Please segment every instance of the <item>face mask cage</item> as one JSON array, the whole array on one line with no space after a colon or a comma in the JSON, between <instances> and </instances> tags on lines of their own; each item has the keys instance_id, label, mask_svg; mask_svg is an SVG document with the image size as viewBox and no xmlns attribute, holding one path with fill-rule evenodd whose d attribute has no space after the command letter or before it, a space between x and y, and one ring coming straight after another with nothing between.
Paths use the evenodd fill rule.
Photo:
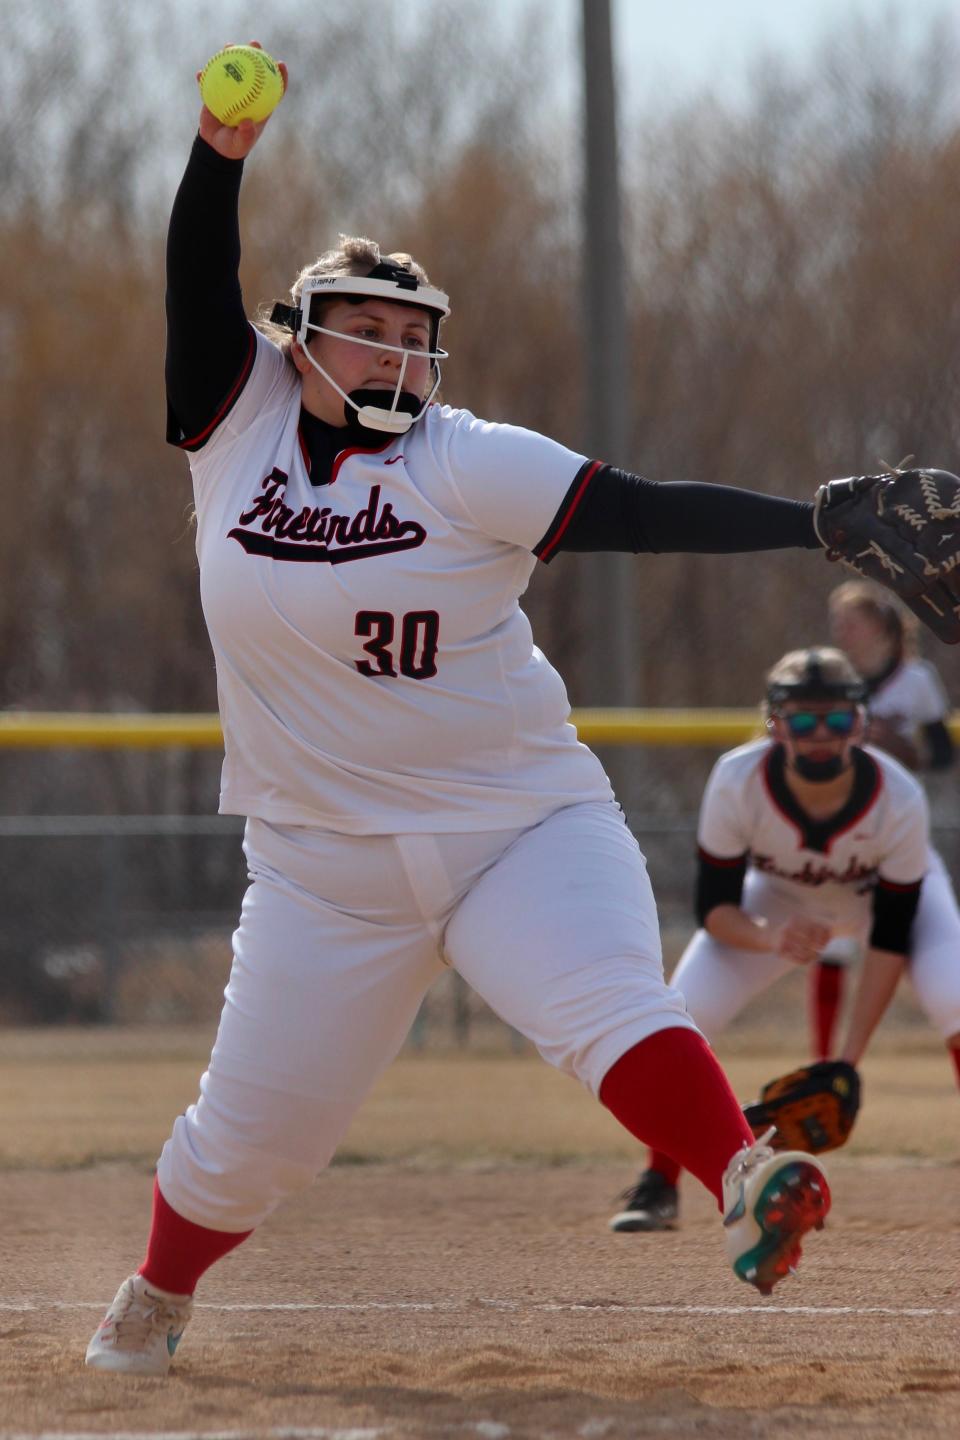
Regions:
<instances>
[{"instance_id":1,"label":"face mask cage","mask_svg":"<svg viewBox=\"0 0 960 1440\"><path fill-rule=\"evenodd\" d=\"M340 396L362 424L368 428L395 434L405 433L422 417L438 390L441 378L440 362L449 356L439 345L439 324L449 313L448 297L445 293L419 283L412 274L393 262L383 261L366 277L340 276L310 276L303 283L299 307L276 304L271 315L272 322L287 326L293 331L311 365ZM430 316L430 348L425 352L348 335L311 322L308 317L314 295L327 299L369 297L424 309ZM344 342L402 355L403 359L389 405L383 406L373 402L369 393L356 392L358 399L352 398L319 363L308 347L311 333L325 334ZM434 383L424 399L404 391L403 384L411 356L430 360Z\"/></svg>"},{"instance_id":2,"label":"face mask cage","mask_svg":"<svg viewBox=\"0 0 960 1440\"><path fill-rule=\"evenodd\" d=\"M782 714L782 708L786 703L827 702L856 706L858 722L863 723L866 686L859 678L847 680L831 680L824 674L819 655L815 652L810 655L803 675L791 680L773 681L767 686L766 701L768 725L772 724L772 718ZM797 738L789 733L783 742L790 762L799 773L809 780L824 781L835 778L844 768L848 762L857 725L848 737L834 735L833 739L846 738L847 742L839 755L830 761L814 762L798 755L796 748Z\"/></svg>"}]
</instances>

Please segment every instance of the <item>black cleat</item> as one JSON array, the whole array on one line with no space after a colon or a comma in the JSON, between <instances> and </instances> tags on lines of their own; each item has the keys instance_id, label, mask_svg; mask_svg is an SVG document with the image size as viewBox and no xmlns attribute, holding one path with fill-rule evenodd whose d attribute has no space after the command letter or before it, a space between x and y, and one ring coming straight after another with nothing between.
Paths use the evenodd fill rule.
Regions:
<instances>
[{"instance_id":1,"label":"black cleat","mask_svg":"<svg viewBox=\"0 0 960 1440\"><path fill-rule=\"evenodd\" d=\"M668 1183L659 1171L647 1170L641 1174L636 1184L625 1191L619 1198L625 1202L623 1209L613 1216L609 1222L609 1227L616 1232L646 1232L674 1229L678 1216L678 1192L676 1186Z\"/></svg>"}]
</instances>

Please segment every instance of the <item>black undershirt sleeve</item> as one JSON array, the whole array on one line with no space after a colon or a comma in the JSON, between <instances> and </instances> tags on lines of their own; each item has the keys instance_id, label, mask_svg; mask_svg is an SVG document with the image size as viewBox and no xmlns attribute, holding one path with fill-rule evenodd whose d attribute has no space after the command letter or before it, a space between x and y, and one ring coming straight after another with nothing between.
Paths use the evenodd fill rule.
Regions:
<instances>
[{"instance_id":1,"label":"black undershirt sleeve","mask_svg":"<svg viewBox=\"0 0 960 1440\"><path fill-rule=\"evenodd\" d=\"M927 768L931 770L940 770L948 768L954 760L954 745L949 729L944 721L939 720L922 725L922 730L926 744L927 758Z\"/></svg>"},{"instance_id":2,"label":"black undershirt sleeve","mask_svg":"<svg viewBox=\"0 0 960 1440\"><path fill-rule=\"evenodd\" d=\"M197 135L174 202L168 235L166 308L167 322L166 381L168 405L167 440L187 448L196 448L252 358L251 331L244 310L238 272L240 257L238 200L244 162L223 158Z\"/></svg>"},{"instance_id":3,"label":"black undershirt sleeve","mask_svg":"<svg viewBox=\"0 0 960 1440\"><path fill-rule=\"evenodd\" d=\"M889 886L881 878L873 891L873 922L869 943L870 947L904 955L910 954L910 937L912 925L919 901L921 885L919 881L913 886Z\"/></svg>"},{"instance_id":4,"label":"black undershirt sleeve","mask_svg":"<svg viewBox=\"0 0 960 1440\"><path fill-rule=\"evenodd\" d=\"M654 482L614 467L602 465L593 470L580 471L548 531L533 552L546 563L559 551L589 552L614 551L633 553L730 553L787 548L822 548L813 526L813 504L731 487L698 482Z\"/></svg>"},{"instance_id":5,"label":"black undershirt sleeve","mask_svg":"<svg viewBox=\"0 0 960 1440\"><path fill-rule=\"evenodd\" d=\"M747 854L729 859L716 858L700 848L698 852L698 867L695 896L695 908L698 924L703 926L710 912L719 905L728 904L740 908L747 863Z\"/></svg>"}]
</instances>

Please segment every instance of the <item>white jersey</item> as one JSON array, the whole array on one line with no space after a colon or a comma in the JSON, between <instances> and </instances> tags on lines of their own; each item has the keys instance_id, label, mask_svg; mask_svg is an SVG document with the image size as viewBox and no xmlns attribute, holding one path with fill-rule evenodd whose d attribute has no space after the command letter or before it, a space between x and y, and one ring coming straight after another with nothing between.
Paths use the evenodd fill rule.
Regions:
<instances>
[{"instance_id":1,"label":"white jersey","mask_svg":"<svg viewBox=\"0 0 960 1440\"><path fill-rule=\"evenodd\" d=\"M828 822L809 823L782 780L782 748L762 739L722 755L710 775L701 806L697 840L705 860L721 865L746 860L748 871L764 876L762 890L789 905L793 913L803 913L830 924L835 934L862 937L869 927L872 912L871 893L877 882L895 888L914 886L927 871L929 824L925 795L915 778L886 753L870 748L853 751L856 770L853 794L843 811ZM751 910L747 890L743 908Z\"/></svg>"},{"instance_id":2,"label":"white jersey","mask_svg":"<svg viewBox=\"0 0 960 1440\"><path fill-rule=\"evenodd\" d=\"M190 461L196 501L202 603L216 661L225 750L220 809L272 821L358 834L491 830L533 824L568 803L613 798L597 757L577 740L563 681L533 643L530 626L518 603L536 563L532 550L543 538L588 461L545 437L515 427L484 423L463 410L436 405L403 437L371 436L371 448L341 451L328 484L312 485L299 431L300 385L297 373L276 347L258 333L251 372L233 407Z\"/></svg>"},{"instance_id":3,"label":"white jersey","mask_svg":"<svg viewBox=\"0 0 960 1440\"><path fill-rule=\"evenodd\" d=\"M879 684L868 700L869 714L888 720L903 737L913 743L917 742L919 730L925 725L947 720L950 707L943 685L934 667L927 662L917 659L906 659Z\"/></svg>"}]
</instances>

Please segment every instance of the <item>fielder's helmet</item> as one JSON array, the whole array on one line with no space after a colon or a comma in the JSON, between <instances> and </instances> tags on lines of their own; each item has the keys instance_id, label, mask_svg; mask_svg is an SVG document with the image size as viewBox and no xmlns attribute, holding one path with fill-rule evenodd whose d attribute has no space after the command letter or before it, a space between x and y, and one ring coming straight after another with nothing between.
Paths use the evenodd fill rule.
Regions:
<instances>
[{"instance_id":1,"label":"fielder's helmet","mask_svg":"<svg viewBox=\"0 0 960 1440\"><path fill-rule=\"evenodd\" d=\"M867 696L867 685L855 672L843 652L831 647L815 647L788 655L771 670L766 689L766 702L771 711L787 701L837 701L855 704L863 704ZM781 678L777 673L782 669L789 672Z\"/></svg>"}]
</instances>

